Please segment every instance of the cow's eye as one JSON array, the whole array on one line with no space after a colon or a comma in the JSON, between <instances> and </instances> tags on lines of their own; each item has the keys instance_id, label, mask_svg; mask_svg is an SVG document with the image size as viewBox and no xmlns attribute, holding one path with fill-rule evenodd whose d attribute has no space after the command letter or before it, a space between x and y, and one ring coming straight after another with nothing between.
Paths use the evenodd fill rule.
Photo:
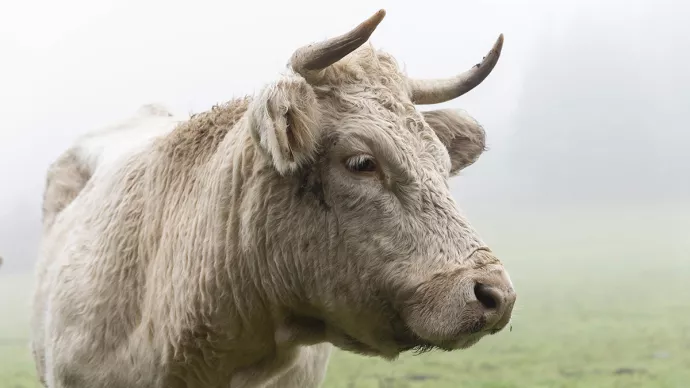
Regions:
<instances>
[{"instance_id":1,"label":"cow's eye","mask_svg":"<svg viewBox=\"0 0 690 388\"><path fill-rule=\"evenodd\" d=\"M377 167L376 161L373 157L366 155L359 155L348 159L345 164L348 169L352 172L359 173L372 172L376 171Z\"/></svg>"}]
</instances>

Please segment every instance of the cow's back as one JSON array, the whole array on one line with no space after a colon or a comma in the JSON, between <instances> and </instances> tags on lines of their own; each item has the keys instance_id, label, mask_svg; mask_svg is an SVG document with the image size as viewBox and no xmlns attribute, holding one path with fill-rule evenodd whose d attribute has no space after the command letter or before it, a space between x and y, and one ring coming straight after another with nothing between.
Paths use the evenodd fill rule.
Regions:
<instances>
[{"instance_id":1,"label":"cow's back","mask_svg":"<svg viewBox=\"0 0 690 388\"><path fill-rule=\"evenodd\" d=\"M57 215L71 203L98 169L117 168L117 162L123 158L149 145L154 138L171 132L182 119L174 116L166 109L157 105L145 105L138 110L136 114L120 123L98 130L90 132L82 136L69 148L60 155L50 166L47 173L43 201L43 224L46 229L52 225Z\"/></svg>"}]
</instances>

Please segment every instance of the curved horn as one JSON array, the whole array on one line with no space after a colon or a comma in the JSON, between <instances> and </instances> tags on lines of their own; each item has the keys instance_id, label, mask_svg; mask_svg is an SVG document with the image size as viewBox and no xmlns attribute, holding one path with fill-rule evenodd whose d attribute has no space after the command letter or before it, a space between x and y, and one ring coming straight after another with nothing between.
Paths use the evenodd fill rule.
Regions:
<instances>
[{"instance_id":1,"label":"curved horn","mask_svg":"<svg viewBox=\"0 0 690 388\"><path fill-rule=\"evenodd\" d=\"M305 46L296 50L292 56L290 62L293 69L298 73L323 69L331 65L344 57L366 42L387 13L382 9L357 26L352 30L342 35L317 43Z\"/></svg>"},{"instance_id":2,"label":"curved horn","mask_svg":"<svg viewBox=\"0 0 690 388\"><path fill-rule=\"evenodd\" d=\"M491 72L499 59L504 39L501 33L489 53L483 58L482 62L474 66L470 69L452 78L419 80L409 79L410 97L413 103L418 104L433 104L445 102L458 97L468 92L480 84Z\"/></svg>"}]
</instances>

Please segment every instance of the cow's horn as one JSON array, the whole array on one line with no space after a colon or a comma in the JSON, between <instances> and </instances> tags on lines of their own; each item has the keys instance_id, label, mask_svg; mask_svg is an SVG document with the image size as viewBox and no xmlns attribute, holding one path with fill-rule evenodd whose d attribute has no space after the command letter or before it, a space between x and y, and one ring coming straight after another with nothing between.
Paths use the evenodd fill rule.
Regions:
<instances>
[{"instance_id":1,"label":"cow's horn","mask_svg":"<svg viewBox=\"0 0 690 388\"><path fill-rule=\"evenodd\" d=\"M323 69L331 65L344 57L366 42L387 13L382 9L347 33L321 42L302 47L296 50L292 56L290 62L293 69L298 73Z\"/></svg>"},{"instance_id":2,"label":"cow's horn","mask_svg":"<svg viewBox=\"0 0 690 388\"><path fill-rule=\"evenodd\" d=\"M414 104L433 104L445 102L458 97L468 92L480 84L491 72L499 59L504 39L501 33L492 48L479 64L464 72L451 78L441 79L427 79L421 80L409 79L410 98Z\"/></svg>"}]
</instances>

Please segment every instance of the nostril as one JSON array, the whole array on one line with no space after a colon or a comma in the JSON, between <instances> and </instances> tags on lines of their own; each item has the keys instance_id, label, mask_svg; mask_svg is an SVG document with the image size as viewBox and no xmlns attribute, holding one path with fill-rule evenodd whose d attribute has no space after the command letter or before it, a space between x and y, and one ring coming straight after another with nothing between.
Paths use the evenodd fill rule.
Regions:
<instances>
[{"instance_id":1,"label":"nostril","mask_svg":"<svg viewBox=\"0 0 690 388\"><path fill-rule=\"evenodd\" d=\"M498 296L494 290L489 286L479 283L474 286L474 292L477 299L485 308L490 309L496 309L499 303Z\"/></svg>"}]
</instances>

